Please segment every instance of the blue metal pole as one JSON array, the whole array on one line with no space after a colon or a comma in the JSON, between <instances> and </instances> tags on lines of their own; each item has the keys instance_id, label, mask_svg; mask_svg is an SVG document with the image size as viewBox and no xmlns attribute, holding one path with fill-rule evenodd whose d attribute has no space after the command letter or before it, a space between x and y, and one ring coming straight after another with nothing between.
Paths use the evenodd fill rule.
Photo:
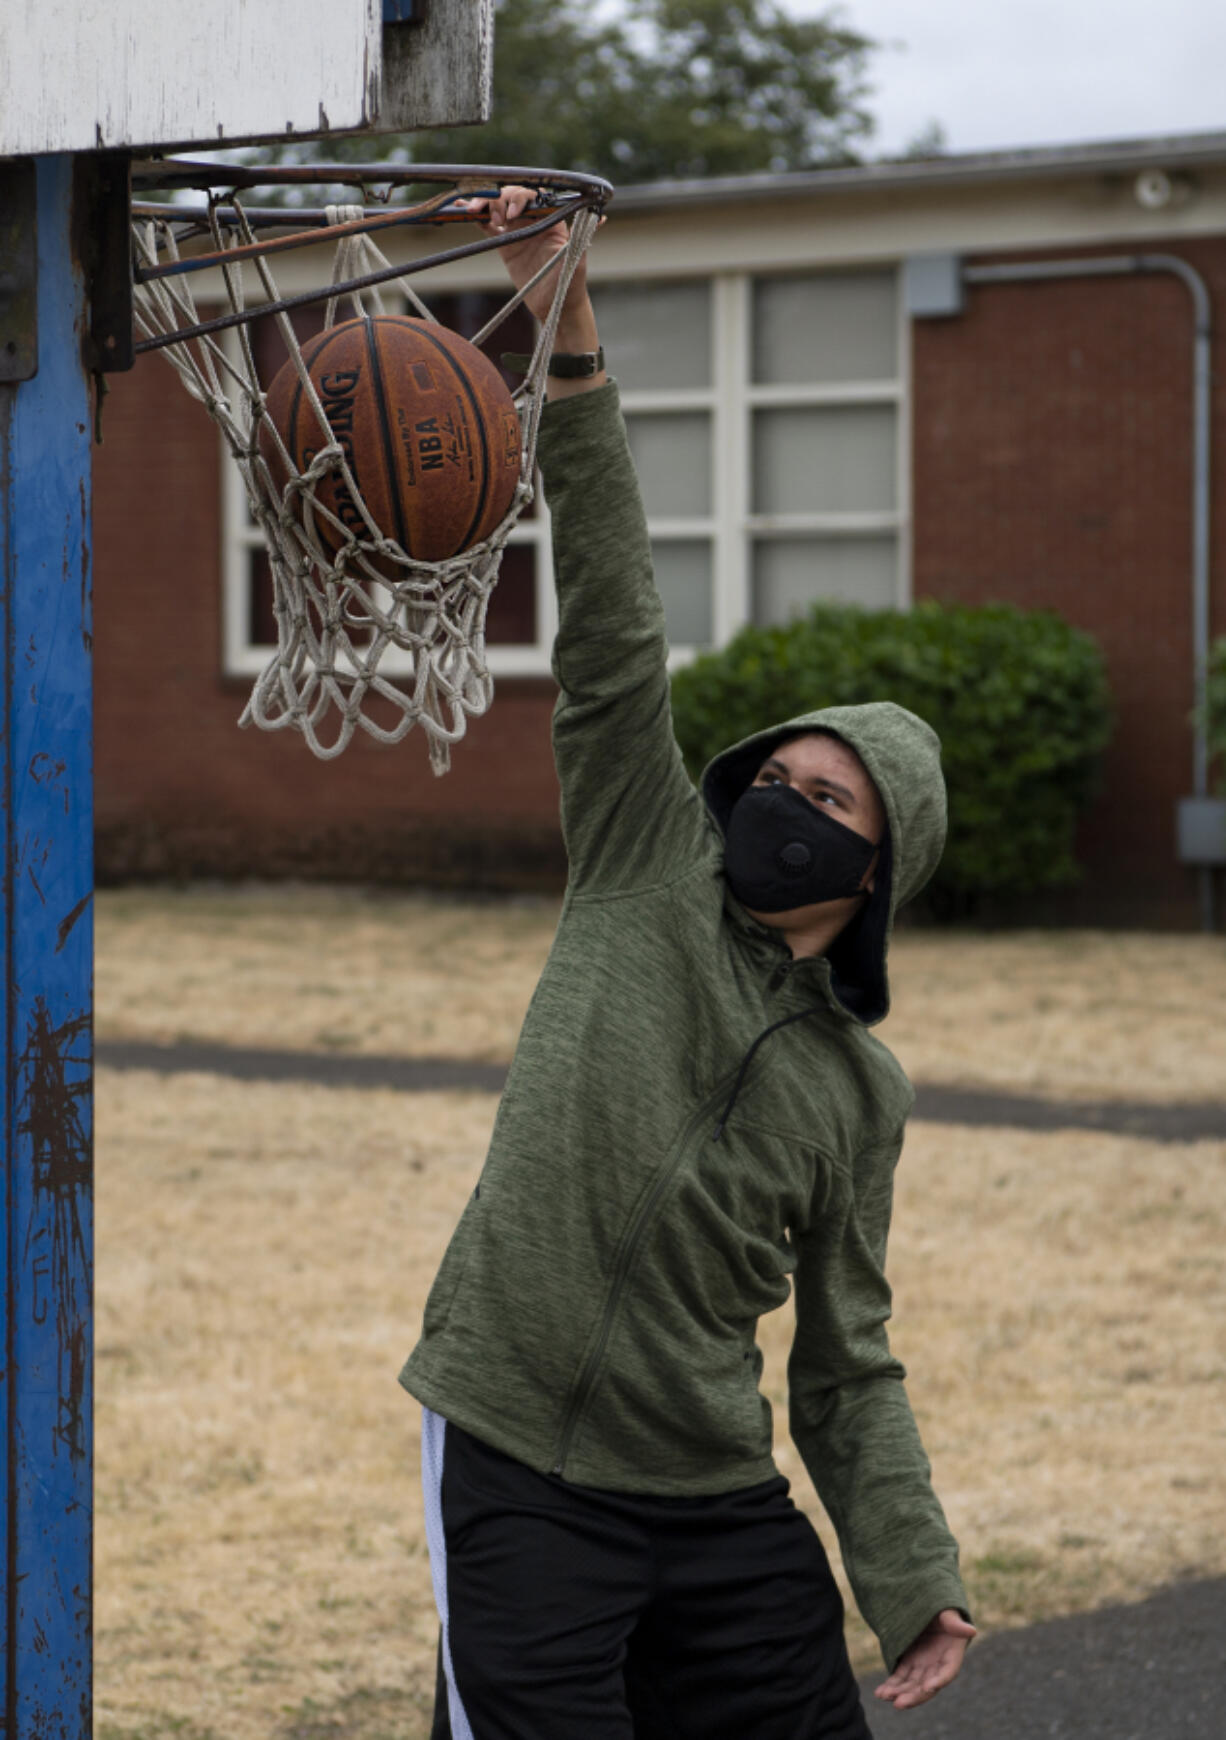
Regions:
<instances>
[{"instance_id":1,"label":"blue metal pole","mask_svg":"<svg viewBox=\"0 0 1226 1740\"><path fill-rule=\"evenodd\" d=\"M37 159L37 375L0 385L0 611L2 891L4 1188L0 1248L4 1268L0 1408L6 1459L1 1516L4 1533L2 1735L4 1740L89 1740L92 1727L92 795L89 391L81 350L86 297L73 246L73 161L68 155Z\"/></svg>"}]
</instances>

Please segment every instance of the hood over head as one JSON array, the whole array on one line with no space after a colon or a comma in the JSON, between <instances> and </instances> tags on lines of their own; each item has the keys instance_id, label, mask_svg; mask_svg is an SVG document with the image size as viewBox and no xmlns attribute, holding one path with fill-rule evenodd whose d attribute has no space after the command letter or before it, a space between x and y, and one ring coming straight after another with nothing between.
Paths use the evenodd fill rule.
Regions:
<instances>
[{"instance_id":1,"label":"hood over head","mask_svg":"<svg viewBox=\"0 0 1226 1740\"><path fill-rule=\"evenodd\" d=\"M866 1025L880 1021L890 1008L886 959L895 911L924 887L940 860L946 834L946 797L938 736L921 718L891 701L820 709L758 732L716 755L703 774L701 791L713 816L725 834L733 805L754 779L763 760L783 741L806 733L825 732L840 738L856 752L878 789L888 821L872 895L828 952L834 993L845 1009Z\"/></svg>"}]
</instances>

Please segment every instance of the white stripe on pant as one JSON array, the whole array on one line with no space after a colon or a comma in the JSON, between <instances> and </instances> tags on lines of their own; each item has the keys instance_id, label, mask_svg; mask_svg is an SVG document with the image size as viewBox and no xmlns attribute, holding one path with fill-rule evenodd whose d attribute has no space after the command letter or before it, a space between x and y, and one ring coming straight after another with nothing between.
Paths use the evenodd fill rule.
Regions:
<instances>
[{"instance_id":1,"label":"white stripe on pant","mask_svg":"<svg viewBox=\"0 0 1226 1740\"><path fill-rule=\"evenodd\" d=\"M450 1651L447 1576L447 1552L442 1510L442 1485L447 1421L428 1408L423 1408L421 1462L427 1539L435 1601L440 1621L442 1662L446 1681L452 1740L474 1740L473 1732L458 1692Z\"/></svg>"}]
</instances>

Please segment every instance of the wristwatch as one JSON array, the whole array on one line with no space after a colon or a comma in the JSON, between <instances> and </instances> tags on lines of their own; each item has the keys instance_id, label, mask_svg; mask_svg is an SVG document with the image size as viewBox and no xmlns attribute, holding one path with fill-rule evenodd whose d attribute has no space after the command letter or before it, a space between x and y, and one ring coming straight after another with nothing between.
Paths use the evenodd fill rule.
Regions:
<instances>
[{"instance_id":1,"label":"wristwatch","mask_svg":"<svg viewBox=\"0 0 1226 1740\"><path fill-rule=\"evenodd\" d=\"M605 358L602 346L594 352L578 353L564 353L555 351L551 356L547 368L547 375L562 379L592 379L605 368ZM526 374L531 362L530 355L515 353L503 353L501 359L503 366L516 373Z\"/></svg>"}]
</instances>

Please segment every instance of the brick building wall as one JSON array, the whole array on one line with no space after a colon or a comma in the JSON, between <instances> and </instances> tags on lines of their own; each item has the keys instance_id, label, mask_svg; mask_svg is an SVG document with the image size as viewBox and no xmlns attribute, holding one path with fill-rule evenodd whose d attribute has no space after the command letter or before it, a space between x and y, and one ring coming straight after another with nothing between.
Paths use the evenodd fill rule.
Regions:
<instances>
[{"instance_id":1,"label":"brick building wall","mask_svg":"<svg viewBox=\"0 0 1226 1740\"><path fill-rule=\"evenodd\" d=\"M1194 926L1197 916L1194 875L1175 864L1173 806L1191 786L1190 563L1192 319L1187 289L1168 276L971 287L962 316L912 323L913 584L915 596L1051 607L1096 635L1106 652L1119 715L1101 795L1084 823L1078 849L1088 875L1080 891L1027 908L1027 917ZM446 779L434 778L418 737L388 749L361 735L338 761L318 763L295 735L236 731L250 681L222 676L220 454L213 426L162 358L151 355L111 384L95 466L96 719L98 862L102 880L135 876L294 875L432 882L490 888L559 886L563 872L548 734L553 691L548 679L501 679L492 713L471 724ZM1205 276L1217 311L1226 310L1226 240L1183 240L1146 248L1181 253ZM1221 394L1215 403L1213 500L1225 502L1226 432ZM1226 573L1226 515L1214 523L1213 572ZM1226 633L1226 596L1217 580L1214 629Z\"/></svg>"},{"instance_id":2,"label":"brick building wall","mask_svg":"<svg viewBox=\"0 0 1226 1740\"><path fill-rule=\"evenodd\" d=\"M1063 916L1190 925L1197 919L1194 874L1175 863L1174 801L1191 791L1191 612L1193 317L1189 292L1172 274L971 286L961 317L915 322L913 333L914 588L916 596L971 603L1006 600L1028 608L1052 608L1096 637L1104 649L1118 712L1101 794L1083 823L1077 849L1087 875L1081 890L1053 904ZM1216 311L1226 310L1226 240L1146 248L1180 254L1204 276ZM1214 399L1212 502L1226 503L1226 399ZM1214 515L1211 573L1226 572L1226 516ZM1214 632L1226 632L1226 598L1219 578L1215 591ZM993 264L1028 256L1004 255L972 263ZM1077 257L1123 249L1076 249Z\"/></svg>"}]
</instances>

